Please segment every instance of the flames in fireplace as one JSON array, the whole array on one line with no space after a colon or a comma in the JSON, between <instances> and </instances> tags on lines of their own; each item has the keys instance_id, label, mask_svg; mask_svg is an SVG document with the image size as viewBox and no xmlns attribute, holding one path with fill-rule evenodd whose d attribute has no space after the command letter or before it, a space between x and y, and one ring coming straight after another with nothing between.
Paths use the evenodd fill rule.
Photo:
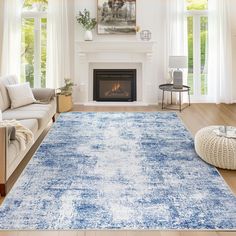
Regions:
<instances>
[{"instance_id":1,"label":"flames in fireplace","mask_svg":"<svg viewBox=\"0 0 236 236\"><path fill-rule=\"evenodd\" d=\"M114 82L111 87L111 89L106 92L105 91L105 96L109 97L113 97L118 95L120 96L129 97L129 93L124 89L119 81L115 82Z\"/></svg>"},{"instance_id":2,"label":"flames in fireplace","mask_svg":"<svg viewBox=\"0 0 236 236\"><path fill-rule=\"evenodd\" d=\"M118 82L113 84L112 87L112 92L116 92L120 90L121 88L120 82L118 80Z\"/></svg>"},{"instance_id":3,"label":"flames in fireplace","mask_svg":"<svg viewBox=\"0 0 236 236\"><path fill-rule=\"evenodd\" d=\"M94 101L119 102L131 102L136 101L136 70L134 69L94 69L93 93Z\"/></svg>"}]
</instances>

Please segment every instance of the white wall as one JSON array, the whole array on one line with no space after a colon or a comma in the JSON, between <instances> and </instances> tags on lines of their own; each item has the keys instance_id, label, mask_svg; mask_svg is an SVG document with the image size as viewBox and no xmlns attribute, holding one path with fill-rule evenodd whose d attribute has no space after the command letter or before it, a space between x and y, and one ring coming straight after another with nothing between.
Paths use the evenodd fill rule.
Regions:
<instances>
[{"instance_id":1,"label":"white wall","mask_svg":"<svg viewBox=\"0 0 236 236\"><path fill-rule=\"evenodd\" d=\"M165 82L164 75L164 41L165 43L164 37L165 17L166 7L165 0L137 0L137 24L143 29L149 29L152 33L152 41L156 41L156 46L155 51L153 57L153 63L156 69L155 74L155 80L152 81L153 84L157 86L159 84ZM75 14L77 14L81 9L81 11L85 8L91 12L92 17L96 17L97 13L97 0L75 0ZM95 29L93 33L94 35L94 40L109 41L132 41L136 40L136 36L132 35L131 36L119 35L121 36L113 35L97 35L97 30ZM84 33L83 29L80 25L76 23L75 30L75 41L83 41Z\"/></svg>"},{"instance_id":2,"label":"white wall","mask_svg":"<svg viewBox=\"0 0 236 236\"><path fill-rule=\"evenodd\" d=\"M4 4L4 0L0 0L0 76L1 74L1 65L2 49L2 44L3 28L3 14Z\"/></svg>"}]
</instances>

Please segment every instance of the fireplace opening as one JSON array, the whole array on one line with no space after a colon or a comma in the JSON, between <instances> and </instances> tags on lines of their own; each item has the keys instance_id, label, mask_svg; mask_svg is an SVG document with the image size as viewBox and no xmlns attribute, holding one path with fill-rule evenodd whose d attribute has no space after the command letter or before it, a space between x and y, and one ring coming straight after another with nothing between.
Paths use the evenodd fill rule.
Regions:
<instances>
[{"instance_id":1,"label":"fireplace opening","mask_svg":"<svg viewBox=\"0 0 236 236\"><path fill-rule=\"evenodd\" d=\"M94 101L100 101L115 102L113 101L122 102L131 102L136 101L136 70L134 69L95 69L94 72L94 88L93 93L94 97Z\"/></svg>"}]
</instances>

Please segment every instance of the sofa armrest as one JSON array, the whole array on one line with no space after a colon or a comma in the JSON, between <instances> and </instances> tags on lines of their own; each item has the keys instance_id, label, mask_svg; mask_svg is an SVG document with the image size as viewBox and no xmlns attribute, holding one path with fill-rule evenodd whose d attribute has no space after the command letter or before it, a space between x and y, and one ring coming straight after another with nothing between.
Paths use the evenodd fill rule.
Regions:
<instances>
[{"instance_id":1,"label":"sofa armrest","mask_svg":"<svg viewBox=\"0 0 236 236\"><path fill-rule=\"evenodd\" d=\"M48 102L55 97L55 90L53 89L43 88L39 88L37 89L32 89L33 94L36 100L38 100L44 102Z\"/></svg>"},{"instance_id":2,"label":"sofa armrest","mask_svg":"<svg viewBox=\"0 0 236 236\"><path fill-rule=\"evenodd\" d=\"M7 128L5 127L1 127L0 125L0 185L5 183L6 179L6 150L8 141L6 140L8 139Z\"/></svg>"}]
</instances>

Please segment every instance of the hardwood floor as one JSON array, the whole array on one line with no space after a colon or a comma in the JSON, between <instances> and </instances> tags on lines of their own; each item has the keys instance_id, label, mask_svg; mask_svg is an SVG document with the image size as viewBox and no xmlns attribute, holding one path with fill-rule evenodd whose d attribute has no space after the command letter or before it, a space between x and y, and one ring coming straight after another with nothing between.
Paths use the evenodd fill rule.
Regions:
<instances>
[{"instance_id":1,"label":"hardwood floor","mask_svg":"<svg viewBox=\"0 0 236 236\"><path fill-rule=\"evenodd\" d=\"M177 112L179 116L182 120L186 127L192 134L194 136L198 130L206 126L213 125L229 125L236 126L236 105L227 105L223 104L219 105L211 104L192 104L189 108L185 109L182 113ZM219 232L207 231L203 232L199 231L77 231L65 231L49 232L45 231L29 232L25 231L13 232L0 232L0 236L236 236L236 231L232 232ZM75 106L73 111L86 112L150 112L161 111L160 106L136 107L93 107ZM236 171L232 171L222 170L218 169L224 179L236 196ZM3 199L0 197L0 204ZM40 143L36 144L39 145Z\"/></svg>"}]
</instances>

